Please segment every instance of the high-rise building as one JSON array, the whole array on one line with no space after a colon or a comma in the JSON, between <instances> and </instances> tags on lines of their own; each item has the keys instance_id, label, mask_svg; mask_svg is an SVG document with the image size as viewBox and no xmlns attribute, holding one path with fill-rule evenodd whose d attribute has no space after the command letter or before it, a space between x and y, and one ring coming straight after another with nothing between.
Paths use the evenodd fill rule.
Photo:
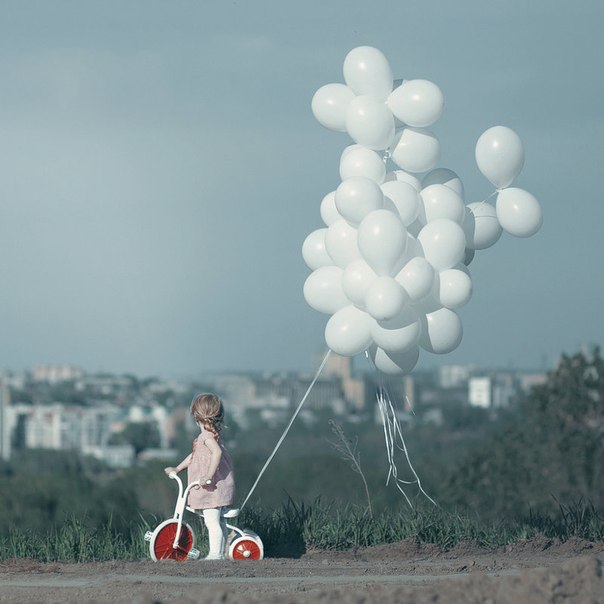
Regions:
<instances>
[{"instance_id":1,"label":"high-rise building","mask_svg":"<svg viewBox=\"0 0 604 604\"><path fill-rule=\"evenodd\" d=\"M468 385L468 398L470 405L487 409L491 408L493 401L493 382L492 378L484 376L486 377L474 377L469 380Z\"/></svg>"},{"instance_id":2,"label":"high-rise building","mask_svg":"<svg viewBox=\"0 0 604 604\"><path fill-rule=\"evenodd\" d=\"M0 384L0 455L3 460L8 461L11 455L11 434L8 422L8 410L10 406L10 390L8 386L2 382Z\"/></svg>"},{"instance_id":3,"label":"high-rise building","mask_svg":"<svg viewBox=\"0 0 604 604\"><path fill-rule=\"evenodd\" d=\"M352 361L351 357L347 357L331 352L326 362L322 375L326 377L336 377L340 379L342 390L345 400L349 402L356 411L364 410L366 401L364 380L352 377Z\"/></svg>"},{"instance_id":4,"label":"high-rise building","mask_svg":"<svg viewBox=\"0 0 604 604\"><path fill-rule=\"evenodd\" d=\"M350 379L351 375L351 358L342 356L332 352L328 358L322 372L324 376L336 376L342 379Z\"/></svg>"}]
</instances>

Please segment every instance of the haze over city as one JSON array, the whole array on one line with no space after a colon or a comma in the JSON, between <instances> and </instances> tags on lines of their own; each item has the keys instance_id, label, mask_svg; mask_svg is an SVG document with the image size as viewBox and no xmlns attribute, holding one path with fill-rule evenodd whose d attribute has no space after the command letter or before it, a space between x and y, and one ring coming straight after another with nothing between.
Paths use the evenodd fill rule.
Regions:
<instances>
[{"instance_id":1,"label":"haze over city","mask_svg":"<svg viewBox=\"0 0 604 604\"><path fill-rule=\"evenodd\" d=\"M397 78L428 78L442 87L446 112L433 129L443 149L440 165L457 171L465 185L467 202L485 199L493 190L474 164L474 145L482 132L497 123L513 128L523 140L527 161L516 184L537 196L545 213L542 230L529 240L504 235L495 247L478 253L471 266L474 296L461 312L465 335L459 349L445 356L421 355L418 369L445 363L524 367L550 366L561 352L575 352L582 343L604 341L601 226L604 222L599 176L603 152L602 3L440 1L355 3L338 0L325 5L271 1L210 3L135 1L92 3L3 1L0 41L0 370L66 362L90 370L177 374L224 370L307 369L314 355L324 349L323 329L327 317L307 307L301 291L308 272L300 250L307 233L322 226L319 208L323 196L339 185L338 162L348 136L327 131L314 120L309 103L322 84L342 81L342 60L354 46L375 45L388 57Z\"/></svg>"}]
</instances>

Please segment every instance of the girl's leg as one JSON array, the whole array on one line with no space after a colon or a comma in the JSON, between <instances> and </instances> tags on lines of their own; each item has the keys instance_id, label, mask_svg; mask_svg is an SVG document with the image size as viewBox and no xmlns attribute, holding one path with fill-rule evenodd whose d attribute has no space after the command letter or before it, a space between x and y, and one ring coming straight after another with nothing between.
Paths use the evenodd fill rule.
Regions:
<instances>
[{"instance_id":1,"label":"girl's leg","mask_svg":"<svg viewBox=\"0 0 604 604\"><path fill-rule=\"evenodd\" d=\"M224 559L224 552L226 544L225 534L226 526L223 528L221 521L221 508L211 508L202 510L205 524L207 528L209 537L209 552L206 559L211 560L215 560Z\"/></svg>"},{"instance_id":2,"label":"girl's leg","mask_svg":"<svg viewBox=\"0 0 604 604\"><path fill-rule=\"evenodd\" d=\"M224 551L225 553L228 536L228 530L226 524L226 520L222 514L222 511L225 509L221 507L220 512L221 510L220 519L220 525L223 537L223 546L222 550L224 554Z\"/></svg>"}]
</instances>

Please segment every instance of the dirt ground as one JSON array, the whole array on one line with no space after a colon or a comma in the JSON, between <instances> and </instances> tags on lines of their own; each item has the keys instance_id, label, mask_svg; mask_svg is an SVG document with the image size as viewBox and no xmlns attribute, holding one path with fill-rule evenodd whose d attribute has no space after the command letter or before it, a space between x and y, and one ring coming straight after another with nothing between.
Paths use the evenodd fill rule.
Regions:
<instances>
[{"instance_id":1,"label":"dirt ground","mask_svg":"<svg viewBox=\"0 0 604 604\"><path fill-rule=\"evenodd\" d=\"M373 604L475 603L479 604L604 603L604 544L573 540L564 543L543 539L525 542L495 550L482 549L472 544L464 544L444 553L431 546L421 546L409 541L346 552L309 552L298 558L269 558L262 561L225 562L190 561L183 563L142 561L75 564L43 564L25 560L11 560L0 563L0 602L37 603L105 602L149 604L155 603L248 604L272 603Z\"/></svg>"}]
</instances>

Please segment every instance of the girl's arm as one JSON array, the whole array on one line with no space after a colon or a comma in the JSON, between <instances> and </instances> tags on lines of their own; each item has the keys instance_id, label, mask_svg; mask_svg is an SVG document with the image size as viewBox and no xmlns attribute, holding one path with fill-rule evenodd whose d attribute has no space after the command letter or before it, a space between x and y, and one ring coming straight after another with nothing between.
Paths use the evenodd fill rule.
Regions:
<instances>
[{"instance_id":1,"label":"girl's arm","mask_svg":"<svg viewBox=\"0 0 604 604\"><path fill-rule=\"evenodd\" d=\"M192 458L192 453L190 453L184 460L180 462L177 467L168 467L164 468L164 472L169 476L171 472L179 473L182 469L186 468L190 465Z\"/></svg>"},{"instance_id":2,"label":"girl's arm","mask_svg":"<svg viewBox=\"0 0 604 604\"><path fill-rule=\"evenodd\" d=\"M222 451L217 441L213 438L208 438L204 443L210 450L211 458L207 476L203 477L204 482L207 482L209 480L213 482L214 476L218 468L222 455Z\"/></svg>"}]
</instances>

